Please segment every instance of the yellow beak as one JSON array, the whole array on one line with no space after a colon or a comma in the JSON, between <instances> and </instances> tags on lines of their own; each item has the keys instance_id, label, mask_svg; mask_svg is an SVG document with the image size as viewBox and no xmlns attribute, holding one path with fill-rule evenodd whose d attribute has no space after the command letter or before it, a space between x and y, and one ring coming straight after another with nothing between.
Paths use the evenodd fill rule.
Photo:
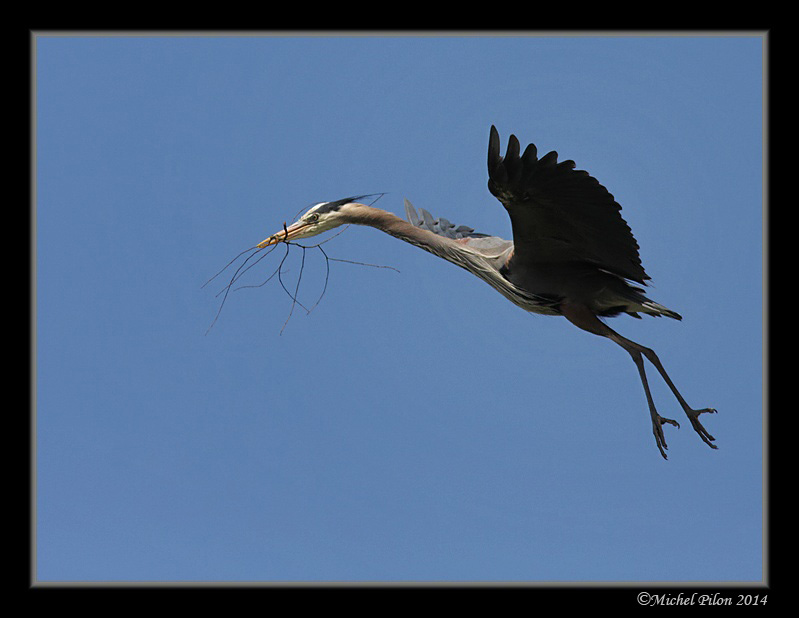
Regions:
<instances>
[{"instance_id":1,"label":"yellow beak","mask_svg":"<svg viewBox=\"0 0 799 618\"><path fill-rule=\"evenodd\" d=\"M257 246L259 248L263 248L283 242L287 242L302 236L302 232L308 227L308 223L301 221L299 221L287 227L285 223L283 229L260 242Z\"/></svg>"}]
</instances>

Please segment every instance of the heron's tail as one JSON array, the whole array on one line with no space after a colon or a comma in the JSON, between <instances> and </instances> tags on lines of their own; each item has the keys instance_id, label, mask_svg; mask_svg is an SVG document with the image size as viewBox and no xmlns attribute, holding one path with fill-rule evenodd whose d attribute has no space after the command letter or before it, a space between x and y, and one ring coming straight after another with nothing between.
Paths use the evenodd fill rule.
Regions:
<instances>
[{"instance_id":1,"label":"heron's tail","mask_svg":"<svg viewBox=\"0 0 799 618\"><path fill-rule=\"evenodd\" d=\"M639 312L656 317L665 316L677 320L682 320L682 316L678 313L656 302L651 300L644 294L644 290L640 288L627 285L622 294L627 301L626 306L623 311L636 318L640 318Z\"/></svg>"},{"instance_id":2,"label":"heron's tail","mask_svg":"<svg viewBox=\"0 0 799 618\"><path fill-rule=\"evenodd\" d=\"M640 311L649 315L652 315L657 317L664 316L677 320L682 320L682 316L678 313L658 303L647 299L641 305Z\"/></svg>"}]
</instances>

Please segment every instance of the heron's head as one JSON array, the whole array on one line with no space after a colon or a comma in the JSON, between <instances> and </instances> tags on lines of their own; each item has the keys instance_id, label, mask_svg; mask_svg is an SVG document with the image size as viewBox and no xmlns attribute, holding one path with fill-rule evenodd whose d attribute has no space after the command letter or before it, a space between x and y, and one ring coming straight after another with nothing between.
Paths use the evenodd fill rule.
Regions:
<instances>
[{"instance_id":1,"label":"heron's head","mask_svg":"<svg viewBox=\"0 0 799 618\"><path fill-rule=\"evenodd\" d=\"M369 196L357 196L330 202L324 202L314 205L295 222L270 236L256 246L262 248L279 243L315 236L326 231L347 223L353 223L357 216L358 211L365 206L355 201Z\"/></svg>"}]
</instances>

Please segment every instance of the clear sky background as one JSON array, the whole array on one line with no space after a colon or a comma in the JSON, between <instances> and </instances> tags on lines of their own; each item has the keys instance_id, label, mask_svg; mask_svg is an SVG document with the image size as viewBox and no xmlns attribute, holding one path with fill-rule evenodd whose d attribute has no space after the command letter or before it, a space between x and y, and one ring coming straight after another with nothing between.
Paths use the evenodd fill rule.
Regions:
<instances>
[{"instance_id":1,"label":"clear sky background","mask_svg":"<svg viewBox=\"0 0 799 618\"><path fill-rule=\"evenodd\" d=\"M763 40L758 36L658 37L39 36L35 43L36 577L42 581L754 581L763 578L762 134ZM715 452L702 443L652 366L647 367L660 413L683 423L666 429L670 461L658 455L637 370L624 350L559 318L526 314L466 271L370 228L352 227L323 246L330 257L395 267L400 272L332 261L326 294L309 315L298 306L283 330L293 302L276 281L232 293L210 333L224 279L201 285L239 252L264 239L313 203L365 193L388 192L376 205L400 214L403 200L481 232L510 237L509 217L487 190L486 153L490 124L496 124L504 149L510 132L587 170L614 194L639 243L652 298L684 315L684 320L615 318L609 324L625 336L655 349L690 404L720 411L702 419L720 447ZM307 251L299 294L310 309L324 286L325 262L319 250ZM285 252L282 246L248 272L246 283L259 284L274 271ZM286 286L294 290L302 253L294 249L283 266Z\"/></svg>"}]
</instances>

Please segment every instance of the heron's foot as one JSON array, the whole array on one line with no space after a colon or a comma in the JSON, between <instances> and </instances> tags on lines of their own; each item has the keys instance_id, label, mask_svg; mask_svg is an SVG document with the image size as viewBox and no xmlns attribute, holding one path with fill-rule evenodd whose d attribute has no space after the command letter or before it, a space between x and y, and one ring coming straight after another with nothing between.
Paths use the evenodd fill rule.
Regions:
<instances>
[{"instance_id":1,"label":"heron's foot","mask_svg":"<svg viewBox=\"0 0 799 618\"><path fill-rule=\"evenodd\" d=\"M661 416L653 411L652 416L653 433L655 437L658 448L663 458L668 459L665 451L668 449L663 430L663 424L669 424L679 428L680 426L678 422L672 419L666 418Z\"/></svg>"},{"instance_id":2,"label":"heron's foot","mask_svg":"<svg viewBox=\"0 0 799 618\"><path fill-rule=\"evenodd\" d=\"M712 443L715 439L703 426L699 420L699 416L704 413L717 413L717 410L713 408L708 408L696 410L686 407L685 412L689 419L693 428L707 445L714 449L719 448L714 444Z\"/></svg>"}]
</instances>

